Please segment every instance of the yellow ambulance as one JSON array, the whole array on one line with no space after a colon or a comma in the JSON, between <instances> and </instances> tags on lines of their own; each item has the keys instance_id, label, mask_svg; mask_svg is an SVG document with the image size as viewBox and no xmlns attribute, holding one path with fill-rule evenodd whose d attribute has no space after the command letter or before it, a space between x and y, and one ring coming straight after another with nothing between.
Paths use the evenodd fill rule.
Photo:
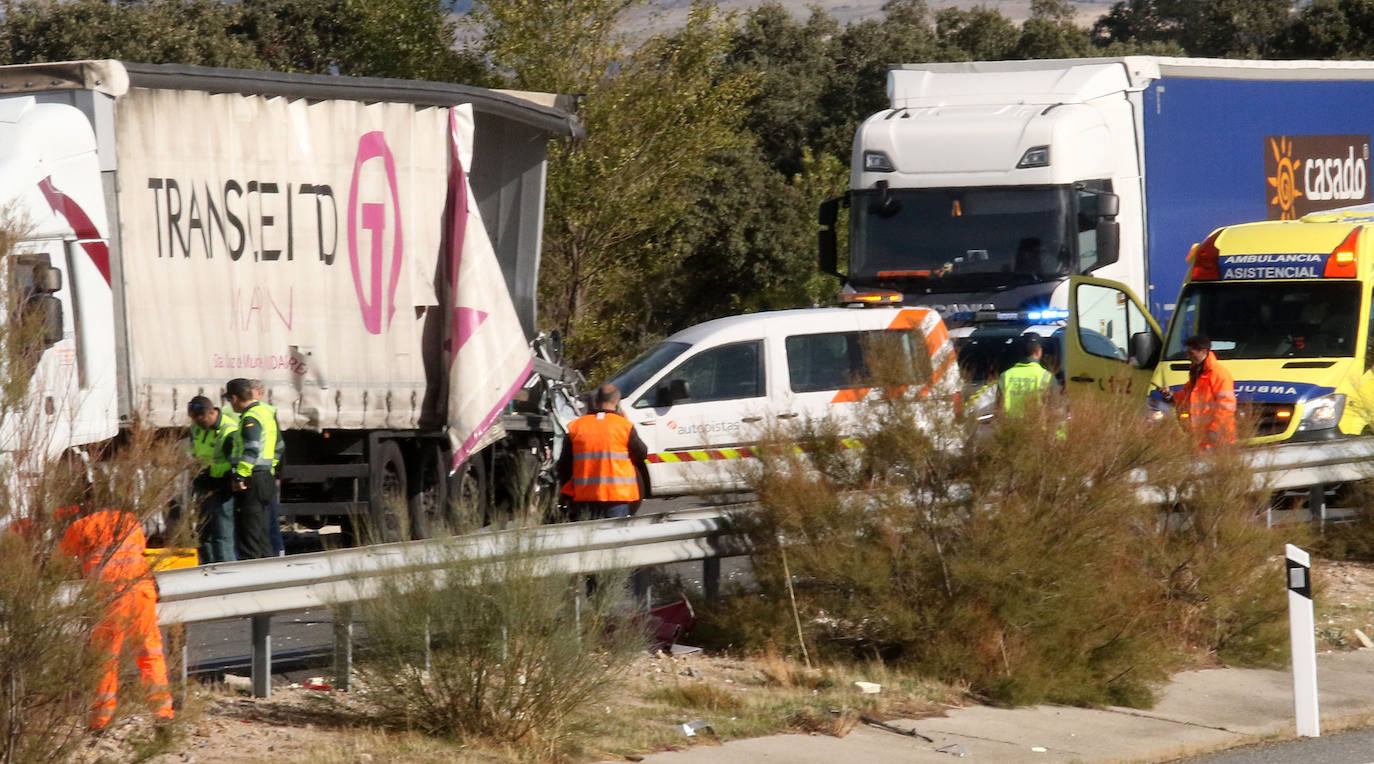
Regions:
<instances>
[{"instance_id":1,"label":"yellow ambulance","mask_svg":"<svg viewBox=\"0 0 1374 764\"><path fill-rule=\"evenodd\" d=\"M1219 228L1191 250L1188 274L1161 348L1147 331L1131 338L1130 353L1118 363L1136 375L1153 366L1151 399L1160 402L1159 388L1181 390L1188 380L1189 366L1183 343L1190 335L1206 335L1222 365L1234 376L1241 416L1254 417L1254 443L1332 439L1370 432L1374 405L1370 320L1371 291L1374 287L1374 205L1312 214L1297 220L1256 222ZM1092 325L1079 299L1072 322ZM1075 292L1094 285L1081 283L1070 285ZM1127 289L1122 302L1137 302Z\"/></svg>"}]
</instances>

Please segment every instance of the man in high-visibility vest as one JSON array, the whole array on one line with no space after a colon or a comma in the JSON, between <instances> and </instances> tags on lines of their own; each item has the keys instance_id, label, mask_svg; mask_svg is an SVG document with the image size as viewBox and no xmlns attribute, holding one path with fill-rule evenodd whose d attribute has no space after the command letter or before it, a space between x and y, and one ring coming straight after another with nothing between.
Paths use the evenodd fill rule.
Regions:
<instances>
[{"instance_id":1,"label":"man in high-visibility vest","mask_svg":"<svg viewBox=\"0 0 1374 764\"><path fill-rule=\"evenodd\" d=\"M1034 335L1025 334L1021 336L1022 350L1022 360L1002 373L998 383L998 393L1003 414L1009 418L1019 418L1024 416L1027 407L1032 401L1040 399L1049 387L1053 377L1040 363L1043 352L1040 342Z\"/></svg>"},{"instance_id":2,"label":"man in high-visibility vest","mask_svg":"<svg viewBox=\"0 0 1374 764\"><path fill-rule=\"evenodd\" d=\"M637 469L642 466L647 456L647 448L635 431L632 423L617 412L620 400L620 391L613 385L607 384L599 388L595 394L594 411L575 420L569 426L569 441L559 461L559 479L565 481L564 492L571 495L576 516L593 518L628 517L632 504L640 499Z\"/></svg>"},{"instance_id":3,"label":"man in high-visibility vest","mask_svg":"<svg viewBox=\"0 0 1374 764\"><path fill-rule=\"evenodd\" d=\"M231 486L238 497L235 508L236 550L240 560L274 556L266 526L267 508L275 498L276 488L272 470L279 434L276 420L255 397L250 379L236 378L226 383L225 396L239 416L239 426L236 436L236 458Z\"/></svg>"},{"instance_id":4,"label":"man in high-visibility vest","mask_svg":"<svg viewBox=\"0 0 1374 764\"><path fill-rule=\"evenodd\" d=\"M238 428L238 416L231 411L223 411L204 396L196 396L188 402L187 410L191 423L192 454L204 467L192 486L199 499L200 517L199 559L200 563L231 562L237 559L235 551L234 514L235 497L230 484L236 442L234 436Z\"/></svg>"},{"instance_id":5,"label":"man in high-visibility vest","mask_svg":"<svg viewBox=\"0 0 1374 764\"><path fill-rule=\"evenodd\" d=\"M274 553L278 556L284 555L284 542L281 531L280 516L280 464L285 448L284 438L280 437L280 425L278 421L278 436L274 453L272 468L275 485L274 499L266 508L265 520L268 537ZM273 421L277 422L277 409L265 401L265 389L261 379L250 379L254 397Z\"/></svg>"},{"instance_id":6,"label":"man in high-visibility vest","mask_svg":"<svg viewBox=\"0 0 1374 764\"><path fill-rule=\"evenodd\" d=\"M147 541L139 519L129 512L105 509L85 513L68 527L58 545L61 551L78 559L87 578L98 580L109 588L102 595L109 598L106 610L92 632L92 645L103 661L89 725L92 730L103 730L111 722L116 706L120 654L126 640L132 643L139 672L157 716L169 720L174 714L161 635L156 614L157 591L144 555Z\"/></svg>"},{"instance_id":7,"label":"man in high-visibility vest","mask_svg":"<svg viewBox=\"0 0 1374 764\"><path fill-rule=\"evenodd\" d=\"M1185 338L1184 349L1190 363L1189 380L1178 395L1167 389L1160 392L1165 402L1173 405L1181 418L1185 418L1201 449L1206 450L1218 445L1234 443L1237 402L1232 374L1221 365L1211 347L1211 340L1202 334Z\"/></svg>"}]
</instances>

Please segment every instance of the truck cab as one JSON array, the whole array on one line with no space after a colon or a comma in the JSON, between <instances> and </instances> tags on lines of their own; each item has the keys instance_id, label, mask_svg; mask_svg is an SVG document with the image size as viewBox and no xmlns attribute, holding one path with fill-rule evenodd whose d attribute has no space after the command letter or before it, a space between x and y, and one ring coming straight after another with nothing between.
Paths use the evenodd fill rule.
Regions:
<instances>
[{"instance_id":1,"label":"truck cab","mask_svg":"<svg viewBox=\"0 0 1374 764\"><path fill-rule=\"evenodd\" d=\"M840 276L834 244L824 233L833 233L842 204L849 207L849 250L841 300L929 305L956 324L980 310L1014 311L1066 306L1066 276L1093 273L1122 281L1142 291L1139 247L1122 252L1123 223L1132 242L1140 241L1140 177L1128 71L1118 63L1092 62L1082 65L988 74L975 64L896 69L888 73L889 109L869 117L856 132L849 194L822 207L821 270Z\"/></svg>"}]
</instances>

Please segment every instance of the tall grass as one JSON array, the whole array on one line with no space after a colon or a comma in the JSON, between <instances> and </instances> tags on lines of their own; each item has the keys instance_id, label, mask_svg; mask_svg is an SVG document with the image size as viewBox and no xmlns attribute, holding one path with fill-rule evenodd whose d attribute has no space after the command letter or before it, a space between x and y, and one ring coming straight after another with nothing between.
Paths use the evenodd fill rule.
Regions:
<instances>
[{"instance_id":1,"label":"tall grass","mask_svg":"<svg viewBox=\"0 0 1374 764\"><path fill-rule=\"evenodd\" d=\"M964 683L993 702L1149 705L1155 688L1170 672L1203 660L1266 664L1283 656L1281 573L1272 559L1282 542L1262 521L1267 499L1235 447L1200 453L1177 426L1147 423L1137 401L1115 396L1080 396L1032 407L1024 418L1004 420L981 430L952 416L948 401L897 394L870 403L858 423L815 422L764 452L752 481L763 511L750 531L761 551L754 561L761 591L737 612L730 640L758 647L758 634L795 644L778 613L787 603L779 538L784 543L809 646L834 659L875 658L929 678ZM840 435L859 435L865 448L841 449ZM1141 495L1142 481L1154 488L1154 497Z\"/></svg>"}]
</instances>

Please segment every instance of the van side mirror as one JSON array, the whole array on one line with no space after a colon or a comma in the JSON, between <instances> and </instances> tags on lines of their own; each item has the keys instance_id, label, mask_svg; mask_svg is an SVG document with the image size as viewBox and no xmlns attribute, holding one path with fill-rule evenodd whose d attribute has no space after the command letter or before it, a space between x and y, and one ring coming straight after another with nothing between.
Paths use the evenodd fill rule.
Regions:
<instances>
[{"instance_id":1,"label":"van side mirror","mask_svg":"<svg viewBox=\"0 0 1374 764\"><path fill-rule=\"evenodd\" d=\"M686 380L680 379L671 379L667 385L658 387L656 407L668 407L679 401L690 399L690 389Z\"/></svg>"},{"instance_id":2,"label":"van side mirror","mask_svg":"<svg viewBox=\"0 0 1374 764\"><path fill-rule=\"evenodd\" d=\"M1134 367L1142 369L1153 369L1157 364L1160 351L1160 343L1154 332L1146 331L1133 334L1130 338L1130 361Z\"/></svg>"},{"instance_id":3,"label":"van side mirror","mask_svg":"<svg viewBox=\"0 0 1374 764\"><path fill-rule=\"evenodd\" d=\"M1101 218L1096 222L1097 256L1094 268L1114 263L1118 261L1120 254L1120 241L1119 224L1114 220Z\"/></svg>"},{"instance_id":4,"label":"van side mirror","mask_svg":"<svg viewBox=\"0 0 1374 764\"><path fill-rule=\"evenodd\" d=\"M844 277L838 272L837 227L839 210L843 197L836 197L825 201L820 204L818 211L818 237L819 269L821 273L843 279Z\"/></svg>"}]
</instances>

